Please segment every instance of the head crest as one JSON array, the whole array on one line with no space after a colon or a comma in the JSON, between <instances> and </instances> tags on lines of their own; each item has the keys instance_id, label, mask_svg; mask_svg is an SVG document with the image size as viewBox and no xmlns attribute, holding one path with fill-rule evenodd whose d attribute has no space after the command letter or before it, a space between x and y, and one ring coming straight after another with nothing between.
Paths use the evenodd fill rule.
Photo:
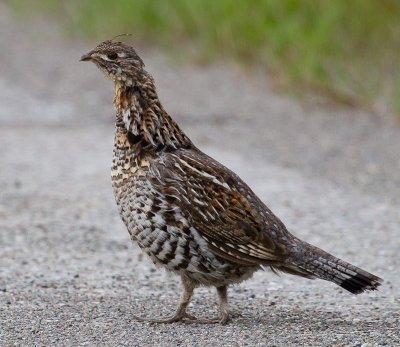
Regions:
<instances>
[{"instance_id":1,"label":"head crest","mask_svg":"<svg viewBox=\"0 0 400 347\"><path fill-rule=\"evenodd\" d=\"M118 38L126 36L133 36L133 34L129 33L124 33L117 35L108 40L109 41L113 41Z\"/></svg>"}]
</instances>

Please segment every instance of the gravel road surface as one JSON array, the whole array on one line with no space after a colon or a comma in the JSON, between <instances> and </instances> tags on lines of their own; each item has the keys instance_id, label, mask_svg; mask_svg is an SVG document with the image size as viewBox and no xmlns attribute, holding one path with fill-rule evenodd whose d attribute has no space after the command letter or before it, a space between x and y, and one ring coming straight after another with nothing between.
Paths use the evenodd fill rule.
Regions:
<instances>
[{"instance_id":1,"label":"gravel road surface","mask_svg":"<svg viewBox=\"0 0 400 347\"><path fill-rule=\"evenodd\" d=\"M309 107L273 92L265 76L243 72L231 64L200 67L172 61L153 49L139 48L149 70L154 74L164 106L179 122L198 146L238 173L289 227L296 235L384 278L381 291L353 296L325 281L312 281L287 275L280 277L268 272L259 272L251 280L231 288L230 299L234 319L229 325L154 325L136 322L133 315L164 315L172 312L179 298L180 286L177 278L153 266L130 241L118 215L112 194L110 179L113 133L112 85L91 65L78 63L78 57L95 44L62 39L53 26L41 23L17 26L4 5L0 4L0 201L0 346L62 345L197 346L351 346L400 345L400 255L400 123L389 117L381 117L358 111ZM215 292L208 288L199 288L189 309L199 317L215 314Z\"/></svg>"}]
</instances>

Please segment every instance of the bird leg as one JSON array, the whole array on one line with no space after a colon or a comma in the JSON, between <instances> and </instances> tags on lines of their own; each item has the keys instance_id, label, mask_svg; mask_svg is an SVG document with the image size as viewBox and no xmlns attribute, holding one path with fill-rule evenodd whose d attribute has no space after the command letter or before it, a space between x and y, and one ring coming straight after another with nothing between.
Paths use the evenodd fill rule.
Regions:
<instances>
[{"instance_id":1,"label":"bird leg","mask_svg":"<svg viewBox=\"0 0 400 347\"><path fill-rule=\"evenodd\" d=\"M188 322L195 321L197 318L191 315L186 312L188 304L190 303L195 287L195 284L191 281L187 279L182 277L182 282L184 290L180 302L176 311L174 315L168 317L160 318L152 318L134 317L136 320L141 321L156 323L172 323L181 321Z\"/></svg>"},{"instance_id":2,"label":"bird leg","mask_svg":"<svg viewBox=\"0 0 400 347\"><path fill-rule=\"evenodd\" d=\"M195 286L193 282L186 278L182 277L182 282L184 290L180 302L176 311L173 315L168 317L158 318L134 317L137 321L156 323L172 323L181 321L187 323L212 324L219 323L223 325L227 323L230 320L228 303L227 296L227 286L223 286L217 287L217 291L219 302L219 310L220 312L219 316L212 318L206 318L198 319L194 316L190 315L187 311L187 307L191 300Z\"/></svg>"},{"instance_id":3,"label":"bird leg","mask_svg":"<svg viewBox=\"0 0 400 347\"><path fill-rule=\"evenodd\" d=\"M219 286L221 287L217 287L217 291L219 302L219 310L220 312L219 316L212 318L204 318L193 320L187 321L187 323L211 324L219 323L223 325L227 324L230 319L228 303L227 294L227 286Z\"/></svg>"},{"instance_id":4,"label":"bird leg","mask_svg":"<svg viewBox=\"0 0 400 347\"><path fill-rule=\"evenodd\" d=\"M230 320L229 309L228 299L227 295L227 291L228 287L227 286L217 287L217 291L219 299L220 320L219 323L224 324L225 324Z\"/></svg>"}]
</instances>

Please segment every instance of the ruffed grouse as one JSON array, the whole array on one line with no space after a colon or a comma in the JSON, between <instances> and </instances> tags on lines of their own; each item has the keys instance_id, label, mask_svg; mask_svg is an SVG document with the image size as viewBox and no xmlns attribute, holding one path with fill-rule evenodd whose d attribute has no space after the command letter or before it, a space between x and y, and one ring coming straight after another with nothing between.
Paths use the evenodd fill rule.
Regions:
<instances>
[{"instance_id":1,"label":"ruffed grouse","mask_svg":"<svg viewBox=\"0 0 400 347\"><path fill-rule=\"evenodd\" d=\"M107 40L81 57L81 61L92 61L115 83L116 130L112 174L112 184L120 214L132 238L155 264L163 266L181 276L184 291L177 310L173 316L163 319L142 319L159 322L196 321L186 311L194 290L198 285L215 286L218 292L220 315L215 319L203 320L203 322L227 322L229 318L227 295L227 285L249 279L256 270L269 268L276 272L284 272L309 278L318 278L330 281L355 294L368 290L375 290L381 283L381 279L293 236L284 225L237 175L198 149L164 109L158 98L153 78L145 71L143 62L132 47L124 43Z\"/></svg>"}]
</instances>

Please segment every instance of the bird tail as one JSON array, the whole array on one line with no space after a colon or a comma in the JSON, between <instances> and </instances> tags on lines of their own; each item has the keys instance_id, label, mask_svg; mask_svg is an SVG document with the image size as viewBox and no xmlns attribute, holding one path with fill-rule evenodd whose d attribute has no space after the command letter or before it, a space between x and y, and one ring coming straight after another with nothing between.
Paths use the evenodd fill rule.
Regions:
<instances>
[{"instance_id":1,"label":"bird tail","mask_svg":"<svg viewBox=\"0 0 400 347\"><path fill-rule=\"evenodd\" d=\"M382 284L382 279L368 272L342 260L316 247L304 242L303 241L300 247L301 251L296 251L290 261L289 269L290 267L293 271L296 267L300 275L303 271L303 277L318 278L333 282L348 291L354 294L359 294L365 291L376 290Z\"/></svg>"}]
</instances>

